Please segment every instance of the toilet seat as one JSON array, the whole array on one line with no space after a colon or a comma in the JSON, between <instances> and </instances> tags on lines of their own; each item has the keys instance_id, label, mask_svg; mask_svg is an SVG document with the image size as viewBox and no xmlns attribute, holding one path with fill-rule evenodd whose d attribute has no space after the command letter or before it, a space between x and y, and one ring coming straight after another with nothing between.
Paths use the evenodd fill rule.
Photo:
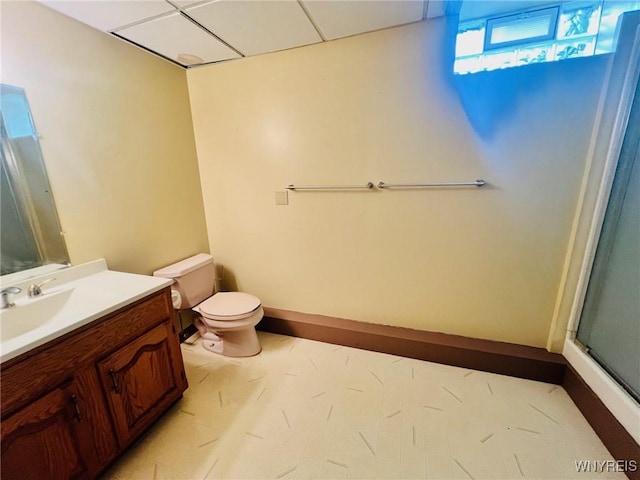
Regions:
<instances>
[{"instance_id":1,"label":"toilet seat","mask_svg":"<svg viewBox=\"0 0 640 480\"><path fill-rule=\"evenodd\" d=\"M202 344L204 348L218 354L233 357L244 357L256 355L262 350L260 344L255 327L263 317L264 313L260 300L252 295L240 292L222 292L214 295L192 309L201 315L194 319L194 323L202 338Z\"/></svg>"},{"instance_id":2,"label":"toilet seat","mask_svg":"<svg viewBox=\"0 0 640 480\"><path fill-rule=\"evenodd\" d=\"M220 292L207 299L193 309L197 311L205 318L220 321L230 321L243 319L254 315L261 307L260 299L250 294L241 292Z\"/></svg>"}]
</instances>

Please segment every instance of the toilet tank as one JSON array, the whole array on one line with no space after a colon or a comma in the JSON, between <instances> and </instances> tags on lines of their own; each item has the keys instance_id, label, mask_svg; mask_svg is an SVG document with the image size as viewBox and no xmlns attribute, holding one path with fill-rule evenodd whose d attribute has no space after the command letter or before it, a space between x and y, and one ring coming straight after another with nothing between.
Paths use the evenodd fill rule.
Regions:
<instances>
[{"instance_id":1,"label":"toilet tank","mask_svg":"<svg viewBox=\"0 0 640 480\"><path fill-rule=\"evenodd\" d=\"M180 294L182 301L180 308L191 308L212 295L214 288L214 280L215 268L212 256L207 254L198 254L153 272L154 276L169 278L175 281L171 288L177 290Z\"/></svg>"}]
</instances>

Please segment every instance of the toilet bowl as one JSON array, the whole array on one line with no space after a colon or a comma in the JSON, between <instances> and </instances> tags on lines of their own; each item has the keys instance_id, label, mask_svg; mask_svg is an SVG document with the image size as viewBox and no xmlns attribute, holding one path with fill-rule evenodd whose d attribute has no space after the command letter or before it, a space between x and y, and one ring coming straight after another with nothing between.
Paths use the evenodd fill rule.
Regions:
<instances>
[{"instance_id":1,"label":"toilet bowl","mask_svg":"<svg viewBox=\"0 0 640 480\"><path fill-rule=\"evenodd\" d=\"M255 327L263 317L264 313L259 299L252 295L241 292L220 292L200 303L192 309L200 315L194 322L202 338L202 344L207 350L227 356L238 357L252 356L260 353L261 349Z\"/></svg>"},{"instance_id":2,"label":"toilet bowl","mask_svg":"<svg viewBox=\"0 0 640 480\"><path fill-rule=\"evenodd\" d=\"M243 357L257 355L261 350L255 327L264 315L260 300L251 294L240 292L222 292L214 293L215 268L212 255L199 254L155 271L153 275L173 279L172 295L176 308L190 308L199 314L194 323L201 337L204 348L218 354L235 357Z\"/></svg>"}]
</instances>

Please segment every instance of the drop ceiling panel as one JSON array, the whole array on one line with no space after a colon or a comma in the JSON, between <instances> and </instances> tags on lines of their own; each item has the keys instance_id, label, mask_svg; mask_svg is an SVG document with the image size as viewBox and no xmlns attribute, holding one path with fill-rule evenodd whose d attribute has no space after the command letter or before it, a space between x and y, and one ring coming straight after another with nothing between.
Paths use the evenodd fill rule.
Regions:
<instances>
[{"instance_id":1,"label":"drop ceiling panel","mask_svg":"<svg viewBox=\"0 0 640 480\"><path fill-rule=\"evenodd\" d=\"M176 13L116 31L117 34L131 41L184 65L200 63L196 60L183 60L184 56L196 56L201 58L205 63L235 58L239 59L240 55L186 18L179 13Z\"/></svg>"},{"instance_id":2,"label":"drop ceiling panel","mask_svg":"<svg viewBox=\"0 0 640 480\"><path fill-rule=\"evenodd\" d=\"M321 38L296 0L218 0L212 2L185 9L185 13L214 33L223 40L245 55L254 55L286 49L321 42Z\"/></svg>"},{"instance_id":3,"label":"drop ceiling panel","mask_svg":"<svg viewBox=\"0 0 640 480\"><path fill-rule=\"evenodd\" d=\"M301 0L301 2L316 26L327 40L334 39L405 24L420 21L423 15L423 0L362 0L356 1L334 0Z\"/></svg>"},{"instance_id":4,"label":"drop ceiling panel","mask_svg":"<svg viewBox=\"0 0 640 480\"><path fill-rule=\"evenodd\" d=\"M51 8L100 30L107 31L165 13L176 10L174 6L163 0L135 0L101 1L55 0L43 0L40 2Z\"/></svg>"}]
</instances>

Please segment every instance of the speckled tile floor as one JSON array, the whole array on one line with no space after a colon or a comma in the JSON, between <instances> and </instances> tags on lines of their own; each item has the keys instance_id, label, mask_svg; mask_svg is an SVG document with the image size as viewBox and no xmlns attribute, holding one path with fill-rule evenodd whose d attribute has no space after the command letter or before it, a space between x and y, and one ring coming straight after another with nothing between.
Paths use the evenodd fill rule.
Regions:
<instances>
[{"instance_id":1,"label":"speckled tile floor","mask_svg":"<svg viewBox=\"0 0 640 480\"><path fill-rule=\"evenodd\" d=\"M256 357L239 359L222 357L205 351L199 343L182 347L190 387L179 402L105 474L105 479L334 479L351 478L374 479L520 479L627 478L621 473L578 473L576 460L613 460L607 450L562 388L548 384L261 332L262 353Z\"/></svg>"}]
</instances>

